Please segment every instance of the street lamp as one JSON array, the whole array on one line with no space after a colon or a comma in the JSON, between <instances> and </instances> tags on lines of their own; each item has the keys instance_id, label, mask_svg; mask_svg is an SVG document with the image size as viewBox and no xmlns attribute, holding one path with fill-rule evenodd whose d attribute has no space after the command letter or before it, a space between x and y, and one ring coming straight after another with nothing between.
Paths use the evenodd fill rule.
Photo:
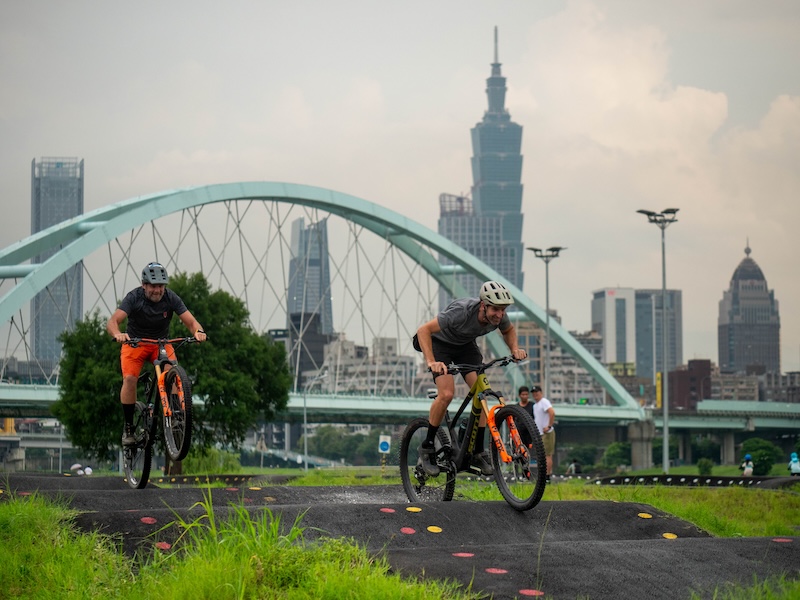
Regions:
<instances>
[{"instance_id":1,"label":"street lamp","mask_svg":"<svg viewBox=\"0 0 800 600\"><path fill-rule=\"evenodd\" d=\"M545 372L544 374L545 388L546 393L549 394L550 356L550 324L549 301L549 263L558 256L561 251L566 249L566 247L558 247L557 246L543 250L539 248L529 247L527 249L534 252L535 256L543 260L546 267L546 327L547 331L546 336L546 345L545 349L546 353Z\"/></svg>"},{"instance_id":2,"label":"street lamp","mask_svg":"<svg viewBox=\"0 0 800 600\"><path fill-rule=\"evenodd\" d=\"M667 350L666 270L665 249L665 230L671 224L677 221L676 214L679 209L675 208L668 208L658 213L646 210L636 211L646 216L649 222L657 225L661 230L662 260L662 380L663 438L662 467L664 473L669 474L669 434L668 411L669 400L668 393Z\"/></svg>"},{"instance_id":3,"label":"street lamp","mask_svg":"<svg viewBox=\"0 0 800 600\"><path fill-rule=\"evenodd\" d=\"M307 424L307 401L306 397L307 389L312 386L317 382L327 377L327 371L323 371L312 378L310 381L306 382L303 388L303 429L304 451L303 461L304 463L304 473L308 474L308 446L307 441L308 437Z\"/></svg>"}]
</instances>

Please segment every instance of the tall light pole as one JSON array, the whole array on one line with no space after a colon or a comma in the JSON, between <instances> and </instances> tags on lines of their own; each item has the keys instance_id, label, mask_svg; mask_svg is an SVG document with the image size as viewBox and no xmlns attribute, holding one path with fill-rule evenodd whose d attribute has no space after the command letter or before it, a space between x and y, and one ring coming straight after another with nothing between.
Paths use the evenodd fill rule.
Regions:
<instances>
[{"instance_id":1,"label":"tall light pole","mask_svg":"<svg viewBox=\"0 0 800 600\"><path fill-rule=\"evenodd\" d=\"M307 389L312 386L317 382L327 377L327 371L323 371L315 376L303 386L303 422L304 458L304 473L308 474L308 447L307 440L308 436L307 423L307 401L306 397Z\"/></svg>"},{"instance_id":2,"label":"tall light pole","mask_svg":"<svg viewBox=\"0 0 800 600\"><path fill-rule=\"evenodd\" d=\"M558 257L560 252L567 247L551 247L545 250L539 248L529 247L527 249L534 252L535 256L543 260L546 267L546 343L545 352L546 350L546 357L544 377L545 383L545 393L549 394L550 358L550 324L549 301L549 263L554 259Z\"/></svg>"},{"instance_id":3,"label":"tall light pole","mask_svg":"<svg viewBox=\"0 0 800 600\"><path fill-rule=\"evenodd\" d=\"M667 345L667 316L666 283L665 234L666 227L677 221L676 214L679 209L675 208L668 208L658 213L646 210L638 210L637 212L645 215L650 223L656 224L661 230L662 262L662 362L662 397L663 419L663 438L662 469L665 474L669 474L669 434L668 409L669 405L668 388Z\"/></svg>"}]
</instances>

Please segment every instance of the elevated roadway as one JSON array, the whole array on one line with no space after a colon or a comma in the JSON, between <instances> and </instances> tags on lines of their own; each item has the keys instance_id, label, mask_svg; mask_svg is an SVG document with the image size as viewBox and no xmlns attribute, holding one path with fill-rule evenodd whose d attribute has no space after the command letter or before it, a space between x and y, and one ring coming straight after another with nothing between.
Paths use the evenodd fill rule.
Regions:
<instances>
[{"instance_id":1,"label":"elevated roadway","mask_svg":"<svg viewBox=\"0 0 800 600\"><path fill-rule=\"evenodd\" d=\"M310 422L403 423L417 416L427 415L430 404L429 398L392 396L384 397L353 395L336 395L308 393L304 398L303 394L290 393L287 410L275 420L295 422L303 421L304 405ZM696 413L671 412L670 425L679 430L717 430L754 431L762 429L800 431L800 405L788 403L704 400L698 404ZM0 388L0 417L28 417L51 418L50 407L58 398L58 387L43 385L24 385L1 383ZM662 424L660 411L642 411L624 406L606 406L560 404L556 406L559 424L623 425L645 419L653 420L658 429ZM451 406L451 414L457 407L455 401Z\"/></svg>"}]
</instances>

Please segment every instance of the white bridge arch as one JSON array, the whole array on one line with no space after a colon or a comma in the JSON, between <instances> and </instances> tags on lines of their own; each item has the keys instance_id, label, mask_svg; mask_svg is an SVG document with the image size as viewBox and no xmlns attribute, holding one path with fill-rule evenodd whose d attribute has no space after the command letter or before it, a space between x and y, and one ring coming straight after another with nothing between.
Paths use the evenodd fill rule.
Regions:
<instances>
[{"instance_id":1,"label":"white bridge arch","mask_svg":"<svg viewBox=\"0 0 800 600\"><path fill-rule=\"evenodd\" d=\"M181 218L168 235L153 229L154 246L163 248L169 259L163 263L178 266L182 244L190 242L201 247L207 246L206 231L198 225L189 240L184 227L186 221L200 222L205 207L218 204L225 205L225 222L218 218L209 226L223 237L225 246L236 246L239 253L257 262L267 254L255 251L249 243L228 232L229 227L241 227L254 204L296 206L307 216L319 211L340 217L350 224L371 232L385 244L399 251L453 296L465 294L452 275L456 272L469 272L482 279L501 280L508 286L515 299L515 310L544 327L545 311L491 268L442 236L412 220L384 207L350 195L314 186L273 182L242 182L202 186L162 192L128 200L95 210L26 238L0 251L0 324L14 330L13 323L36 295L69 269L106 246L111 254L114 248L125 256L118 264L130 277L138 277L139 264L127 254L146 234L148 225L166 217ZM551 335L590 372L617 406L607 406L619 418L641 421L644 417L641 407L592 355L583 348L559 323L550 321ZM98 295L111 289L114 297L102 304L107 310L127 289L120 284L91 281ZM202 272L212 271L222 280L228 280L229 274L224 264L212 257L212 264L200 265ZM489 336L488 343L496 355L505 351L500 337ZM286 222L287 215L266 208L268 220ZM514 388L522 381L519 371L511 367L507 373ZM31 262L37 256L53 249L56 253L40 265ZM413 326L396 332L401 339L409 338ZM450 258L454 266L442 266L436 254ZM177 239L177 245L168 250L165 237L173 237ZM436 292L428 291L428 311ZM358 294L350 294L348 301L359 303ZM409 282L396 281L392 284L400 289ZM250 280L250 273L238 273L240 279ZM381 263L381 257L373 257L376 263ZM423 319L416 318L414 327Z\"/></svg>"}]
</instances>

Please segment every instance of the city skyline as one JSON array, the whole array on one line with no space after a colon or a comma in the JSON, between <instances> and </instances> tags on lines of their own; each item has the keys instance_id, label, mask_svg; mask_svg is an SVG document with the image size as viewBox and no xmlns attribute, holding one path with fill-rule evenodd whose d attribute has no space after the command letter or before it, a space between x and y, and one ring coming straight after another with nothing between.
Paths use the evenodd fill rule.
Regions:
<instances>
[{"instance_id":1,"label":"city skyline","mask_svg":"<svg viewBox=\"0 0 800 600\"><path fill-rule=\"evenodd\" d=\"M661 264L659 232L640 218L637 209L680 208L679 221L666 232L667 288L683 291L684 359L717 358L717 306L748 243L781 307L781 369L800 370L800 285L794 265L800 246L792 227L800 218L800 179L795 160L800 142L800 6L791 0L759 6L741 0L635 4L610 0L476 5L467 12L457 2L380 7L354 1L309 7L264 3L144 3L123 10L81 1L65 6L6 3L0 9L0 165L0 192L7 210L30 197L30 158L42 156L81 156L92 173L85 190L85 211L161 190L229 181L289 181L336 189L391 208L435 230L440 192L467 193L471 185L469 133L485 110L485 83L494 27L498 27L508 110L523 128L524 246L570 248L550 269L550 302L568 330L589 330L591 290L612 287L660 288ZM524 252L525 293L544 307L544 265ZM30 230L29 214L11 210L0 226L0 243L5 248Z\"/></svg>"}]
</instances>

